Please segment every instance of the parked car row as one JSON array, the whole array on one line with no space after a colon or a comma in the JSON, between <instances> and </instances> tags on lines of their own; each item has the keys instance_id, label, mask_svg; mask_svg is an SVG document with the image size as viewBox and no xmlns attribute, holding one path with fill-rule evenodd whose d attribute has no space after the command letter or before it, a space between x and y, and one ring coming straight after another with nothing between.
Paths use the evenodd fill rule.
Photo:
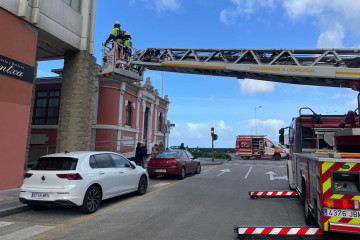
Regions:
<instances>
[{"instance_id":1,"label":"parked car row","mask_svg":"<svg viewBox=\"0 0 360 240\"><path fill-rule=\"evenodd\" d=\"M21 187L19 199L22 203L27 204L34 209L40 209L50 206L77 206L85 213L95 213L103 200L132 192L142 195L146 193L149 183L149 177L154 178L159 175L177 175L180 179L184 179L187 173L194 173L199 174L201 171L200 161L185 150L169 150L161 153L150 159L147 171L142 167L137 165L120 154L112 152L97 152L91 151L58 153L44 156L40 158L35 166L24 174L24 181Z\"/></svg>"}]
</instances>

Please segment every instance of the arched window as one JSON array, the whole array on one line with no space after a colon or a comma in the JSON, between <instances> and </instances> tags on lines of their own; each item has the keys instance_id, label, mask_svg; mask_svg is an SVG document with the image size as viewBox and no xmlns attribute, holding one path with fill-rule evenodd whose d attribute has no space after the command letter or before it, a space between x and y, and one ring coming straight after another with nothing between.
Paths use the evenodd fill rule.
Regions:
<instances>
[{"instance_id":1,"label":"arched window","mask_svg":"<svg viewBox=\"0 0 360 240\"><path fill-rule=\"evenodd\" d=\"M158 123L158 131L162 132L160 131L162 131L163 119L163 113L161 113L159 114Z\"/></svg>"},{"instance_id":2,"label":"arched window","mask_svg":"<svg viewBox=\"0 0 360 240\"><path fill-rule=\"evenodd\" d=\"M132 106L131 108L132 102L129 101L127 105L126 106L126 112L125 121L125 125L127 125L131 126L131 122L132 114L131 115Z\"/></svg>"}]
</instances>

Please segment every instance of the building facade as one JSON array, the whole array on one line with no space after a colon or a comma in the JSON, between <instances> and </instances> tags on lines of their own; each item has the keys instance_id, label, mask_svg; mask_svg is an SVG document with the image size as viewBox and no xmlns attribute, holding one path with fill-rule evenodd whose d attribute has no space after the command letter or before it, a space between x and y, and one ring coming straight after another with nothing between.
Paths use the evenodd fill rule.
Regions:
<instances>
[{"instance_id":1,"label":"building facade","mask_svg":"<svg viewBox=\"0 0 360 240\"><path fill-rule=\"evenodd\" d=\"M170 102L167 95L163 98L159 96L158 91L152 85L150 78L147 78L143 85L139 82L133 83L121 81L100 77L97 82L93 97L94 97L94 106L92 113L91 145L90 150L103 151L112 151L119 152L130 158L135 156L135 149L138 142L146 143L149 154L153 145L165 141L167 137L163 132L163 125L167 123L167 114ZM29 165L34 164L39 157L48 153L56 152L58 129L59 108L61 99L61 88L62 80L61 71L57 71L60 75L59 77L43 78L38 79L36 85L34 111L31 130L31 138L29 156Z\"/></svg>"},{"instance_id":2,"label":"building facade","mask_svg":"<svg viewBox=\"0 0 360 240\"><path fill-rule=\"evenodd\" d=\"M0 111L7 114L0 114L0 174L1 178L0 185L0 190L19 187L22 183L24 167L27 163L27 152L30 136L30 130L32 110L32 105L34 97L34 85L36 73L36 62L57 59L65 59L64 74L62 85L62 96L75 92L77 96L75 100L81 99L80 106L88 106L91 110L93 102L86 98L93 92L95 82L96 72L88 72L88 69L96 69L96 59L92 56L94 40L96 0L0 0L0 29L1 33L0 44ZM86 139L78 145L69 145L73 148L85 149L90 146L91 134L84 136L80 133L89 131L77 132L66 124L67 119L73 119L77 117L91 119L91 111L82 111L79 117L77 111L67 111L65 107L60 109L58 121L62 123L59 127L60 133L73 132L79 136L64 134L57 138L57 146L64 146L69 143L68 139ZM78 91L74 91L73 81L82 86L89 86ZM91 124L83 124L82 129L91 129ZM74 63L79 65L76 70L71 67ZM58 96L38 96L44 98L54 98ZM67 105L73 106L77 103L69 101ZM56 100L52 100L52 104L56 104ZM49 123L55 119L48 119ZM44 121L39 118L38 122ZM71 82L67 79L71 78Z\"/></svg>"}]
</instances>

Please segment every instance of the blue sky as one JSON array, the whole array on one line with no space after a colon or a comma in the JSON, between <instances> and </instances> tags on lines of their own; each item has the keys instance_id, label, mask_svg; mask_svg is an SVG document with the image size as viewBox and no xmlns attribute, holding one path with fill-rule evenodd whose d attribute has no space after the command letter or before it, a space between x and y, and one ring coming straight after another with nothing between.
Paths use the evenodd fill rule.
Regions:
<instances>
[{"instance_id":1,"label":"blue sky","mask_svg":"<svg viewBox=\"0 0 360 240\"><path fill-rule=\"evenodd\" d=\"M194 0L97 0L97 7L94 54L99 64L101 59L101 44L108 36L115 21L120 21L122 29L131 32L134 48L143 49L149 47L216 48L360 48L360 1L346 0ZM320 114L344 114L349 110L355 110L357 105L356 99L357 93L349 89L304 86L267 82L248 79L240 80L233 78L192 75L164 72L164 94L168 95L171 102L168 117L176 126L171 132L169 145L178 145L182 142L191 147L211 147L210 127L214 127L219 138L215 143L215 147L234 147L236 134L255 134L255 107L263 106L256 111L257 134L267 134L272 141L278 141L278 129L289 125L293 117L297 116L300 107L310 107ZM38 77L51 76L50 69L63 67L63 61L39 62ZM161 92L161 72L147 70L144 77L150 77L154 86Z\"/></svg>"}]
</instances>

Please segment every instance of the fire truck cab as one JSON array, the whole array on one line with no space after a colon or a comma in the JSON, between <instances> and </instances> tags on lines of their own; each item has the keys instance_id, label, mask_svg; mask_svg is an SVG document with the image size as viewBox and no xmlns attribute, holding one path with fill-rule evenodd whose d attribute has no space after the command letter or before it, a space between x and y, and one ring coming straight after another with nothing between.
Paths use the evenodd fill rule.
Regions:
<instances>
[{"instance_id":1,"label":"fire truck cab","mask_svg":"<svg viewBox=\"0 0 360 240\"><path fill-rule=\"evenodd\" d=\"M269 139L265 138L267 135L238 135L236 139L236 155L244 159L248 159L251 157L261 158L262 157L272 157L276 160L280 160L282 158L286 157L286 152L281 148L274 145Z\"/></svg>"},{"instance_id":2,"label":"fire truck cab","mask_svg":"<svg viewBox=\"0 0 360 240\"><path fill-rule=\"evenodd\" d=\"M299 117L293 118L291 126L287 127L289 133L290 153L287 168L289 183L289 187L296 190L303 203L305 220L307 224L316 224L324 231L335 231L360 234L360 208L359 204L360 198L360 134L359 121L355 119L355 113L350 111L346 115L319 115L309 108L301 108L299 112ZM284 129L280 129L279 143L283 143L284 137ZM304 110L310 111L310 114L303 114Z\"/></svg>"}]
</instances>

